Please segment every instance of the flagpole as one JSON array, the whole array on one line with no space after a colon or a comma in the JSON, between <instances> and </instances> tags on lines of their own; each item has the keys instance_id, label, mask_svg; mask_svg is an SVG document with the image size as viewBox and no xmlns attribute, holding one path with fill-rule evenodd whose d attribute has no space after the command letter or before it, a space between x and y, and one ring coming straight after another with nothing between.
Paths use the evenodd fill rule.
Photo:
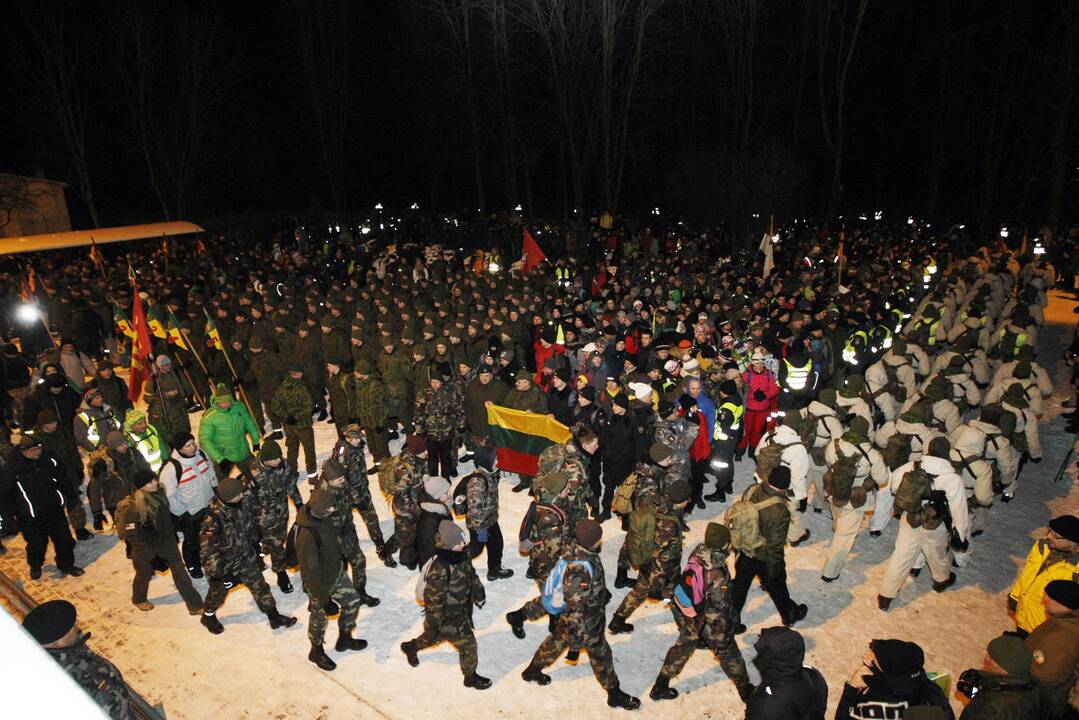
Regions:
<instances>
[{"instance_id":1,"label":"flagpole","mask_svg":"<svg viewBox=\"0 0 1079 720\"><path fill-rule=\"evenodd\" d=\"M91 233L90 239L92 250L94 253L94 257L100 258L100 262L94 262L98 267L107 288L108 286L108 280L103 267L103 257L100 253L100 251L96 245L93 235Z\"/></svg>"},{"instance_id":2,"label":"flagpole","mask_svg":"<svg viewBox=\"0 0 1079 720\"><path fill-rule=\"evenodd\" d=\"M234 366L232 363L226 348L226 343L224 339L220 337L220 333L205 307L203 307L204 314L217 330L221 345L221 350L226 361L227 365L235 383L238 388L242 400L252 417L255 417L251 402L248 398L243 385L239 378Z\"/></svg>"}]
</instances>

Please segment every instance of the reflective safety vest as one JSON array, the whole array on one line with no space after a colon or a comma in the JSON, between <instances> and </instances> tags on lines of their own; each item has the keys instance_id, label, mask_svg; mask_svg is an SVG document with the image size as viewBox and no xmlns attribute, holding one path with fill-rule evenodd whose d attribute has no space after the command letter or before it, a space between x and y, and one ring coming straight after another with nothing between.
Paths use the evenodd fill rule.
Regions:
<instances>
[{"instance_id":1,"label":"reflective safety vest","mask_svg":"<svg viewBox=\"0 0 1079 720\"><path fill-rule=\"evenodd\" d=\"M570 268L561 266L557 266L554 268L557 281L560 284L568 284L570 280Z\"/></svg>"},{"instance_id":2,"label":"reflective safety vest","mask_svg":"<svg viewBox=\"0 0 1079 720\"><path fill-rule=\"evenodd\" d=\"M794 366L788 359L783 359L787 369L786 378L787 385L791 390L798 391L805 389L808 381L808 377L812 369L812 360L808 360L803 367Z\"/></svg>"},{"instance_id":3,"label":"reflective safety vest","mask_svg":"<svg viewBox=\"0 0 1079 720\"><path fill-rule=\"evenodd\" d=\"M931 347L935 345L937 341L936 336L937 329L939 328L941 321L938 319L932 321L928 321L923 318L918 321L916 329L922 329L928 327L928 331L927 344Z\"/></svg>"},{"instance_id":4,"label":"reflective safety vest","mask_svg":"<svg viewBox=\"0 0 1079 720\"><path fill-rule=\"evenodd\" d=\"M1029 334L1023 331L1015 335L1016 337L1014 348L1017 349L1022 346L1025 345ZM1003 340L1008 332L1007 326L1003 327L998 333L998 343Z\"/></svg>"},{"instance_id":5,"label":"reflective safety vest","mask_svg":"<svg viewBox=\"0 0 1079 720\"><path fill-rule=\"evenodd\" d=\"M128 434L129 439L147 462L153 472L157 473L163 463L162 454L162 442L160 436L156 431L151 431L149 428L143 436L138 436L133 433Z\"/></svg>"},{"instance_id":6,"label":"reflective safety vest","mask_svg":"<svg viewBox=\"0 0 1079 720\"><path fill-rule=\"evenodd\" d=\"M886 325L879 325L874 328L876 337L880 337L883 332L883 335L880 348L876 347L870 348L874 353L881 349L887 350L891 348L892 344L892 332Z\"/></svg>"},{"instance_id":7,"label":"reflective safety vest","mask_svg":"<svg viewBox=\"0 0 1079 720\"><path fill-rule=\"evenodd\" d=\"M853 365L858 365L858 355L859 349L854 345L854 341L859 338L862 340L862 347L865 348L868 344L868 336L866 332L862 330L858 330L850 335L842 353L842 360L848 364Z\"/></svg>"},{"instance_id":8,"label":"reflective safety vest","mask_svg":"<svg viewBox=\"0 0 1079 720\"><path fill-rule=\"evenodd\" d=\"M731 413L733 419L730 428L733 432L739 430L741 426L741 420L744 413L744 405L738 404L731 401L725 401L719 406L718 410L723 410L725 409ZM725 440L730 439L728 435L722 431L721 425L718 421L715 423L714 436L714 440Z\"/></svg>"},{"instance_id":9,"label":"reflective safety vest","mask_svg":"<svg viewBox=\"0 0 1079 720\"><path fill-rule=\"evenodd\" d=\"M100 446L102 440L97 428L95 419L90 416L86 411L80 411L76 416L82 420L87 427L87 439L95 448Z\"/></svg>"}]
</instances>

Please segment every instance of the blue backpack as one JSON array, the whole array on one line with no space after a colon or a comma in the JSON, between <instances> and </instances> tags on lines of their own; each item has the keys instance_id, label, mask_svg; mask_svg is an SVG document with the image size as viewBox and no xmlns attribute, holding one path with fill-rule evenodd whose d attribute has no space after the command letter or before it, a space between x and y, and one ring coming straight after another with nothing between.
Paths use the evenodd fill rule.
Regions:
<instances>
[{"instance_id":1,"label":"blue backpack","mask_svg":"<svg viewBox=\"0 0 1079 720\"><path fill-rule=\"evenodd\" d=\"M586 569L590 577L594 576L593 568L589 562L580 560L567 560L563 558L559 558L550 573L544 584L542 595L542 603L546 611L553 616L557 616L564 612L566 608L565 596L563 589L563 576L568 569L574 565L582 567Z\"/></svg>"}]
</instances>

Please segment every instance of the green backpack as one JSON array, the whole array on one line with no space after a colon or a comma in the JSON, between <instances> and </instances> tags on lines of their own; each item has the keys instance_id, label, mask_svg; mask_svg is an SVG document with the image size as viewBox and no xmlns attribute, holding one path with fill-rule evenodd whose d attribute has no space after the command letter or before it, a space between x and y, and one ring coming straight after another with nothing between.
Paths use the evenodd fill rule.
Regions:
<instances>
[{"instance_id":1,"label":"green backpack","mask_svg":"<svg viewBox=\"0 0 1079 720\"><path fill-rule=\"evenodd\" d=\"M774 433L767 435L769 439L764 446L758 449L755 454L756 468L756 473L759 478L766 481L774 468L782 464L782 454L787 448L795 445L797 443L791 443L785 444L774 442Z\"/></svg>"},{"instance_id":2,"label":"green backpack","mask_svg":"<svg viewBox=\"0 0 1079 720\"><path fill-rule=\"evenodd\" d=\"M732 504L724 516L724 522L730 530L732 547L739 552L750 556L765 545L766 541L761 533L760 522L760 511L765 508L774 505L786 503L784 499L777 496L773 496L761 501L752 501L747 498L756 485L752 485L745 493L742 498Z\"/></svg>"},{"instance_id":3,"label":"green backpack","mask_svg":"<svg viewBox=\"0 0 1079 720\"><path fill-rule=\"evenodd\" d=\"M921 462L915 462L913 468L904 475L896 491L894 505L896 515L905 514L911 527L916 528L923 527L928 530L932 530L939 526L944 518L932 502L933 498L932 478L922 467Z\"/></svg>"},{"instance_id":4,"label":"green backpack","mask_svg":"<svg viewBox=\"0 0 1079 720\"><path fill-rule=\"evenodd\" d=\"M902 433L897 432L887 439L888 440L881 453L884 461L890 470L894 470L908 462L910 458L911 450L911 442L912 436Z\"/></svg>"},{"instance_id":5,"label":"green backpack","mask_svg":"<svg viewBox=\"0 0 1079 720\"><path fill-rule=\"evenodd\" d=\"M395 494L397 481L396 471L402 460L400 456L386 457L379 463L378 476L378 480L380 489L385 496L391 497Z\"/></svg>"},{"instance_id":6,"label":"green backpack","mask_svg":"<svg viewBox=\"0 0 1079 720\"><path fill-rule=\"evenodd\" d=\"M651 561L655 548L656 510L655 505L649 502L641 502L629 515L628 529L625 542L628 557L631 564L634 568L639 568Z\"/></svg>"},{"instance_id":7,"label":"green backpack","mask_svg":"<svg viewBox=\"0 0 1079 720\"><path fill-rule=\"evenodd\" d=\"M857 473L859 459L858 455L845 456L840 449L839 440L836 440L834 446L837 458L836 462L827 468L822 479L825 494L837 505L841 506L851 501L852 491ZM859 453L871 463L868 456L861 447L855 446ZM856 506L860 507L866 500L862 496L862 502Z\"/></svg>"}]
</instances>

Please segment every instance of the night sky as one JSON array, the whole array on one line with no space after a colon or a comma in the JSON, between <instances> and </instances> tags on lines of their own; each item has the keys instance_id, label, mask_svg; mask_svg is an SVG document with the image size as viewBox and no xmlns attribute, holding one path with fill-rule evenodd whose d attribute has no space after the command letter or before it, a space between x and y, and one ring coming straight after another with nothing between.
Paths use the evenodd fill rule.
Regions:
<instances>
[{"instance_id":1,"label":"night sky","mask_svg":"<svg viewBox=\"0 0 1079 720\"><path fill-rule=\"evenodd\" d=\"M0 171L42 175L68 182L74 225L91 224L75 164L57 120L59 108L39 82L45 56L61 63L83 101L86 171L102 225L159 219L167 212L197 219L246 213L364 213L376 202L448 210L480 205L493 212L524 202L526 213L564 218L578 202L585 213L615 203L619 212L644 215L653 207L703 220L732 219L754 212L827 216L877 209L952 222L1074 220L1079 192L1079 10L1069 2L868 1L844 81L841 182L835 184L838 81L862 0L705 0L628 2L629 11L649 8L632 92L625 94L633 58L633 18L623 18L611 40L613 98L602 104L602 0L250 1L214 3L61 3L7 0L0 126ZM572 86L569 127L561 112L547 39L529 22L561 5L575 29L552 37L578 47L564 68ZM442 8L469 19L471 83ZM135 76L146 71L142 142L122 78ZM620 134L609 146L621 178L614 196L603 180L603 127ZM149 61L134 59L132 28L140 23L150 41ZM186 160L190 170L182 182L168 180ZM153 166L165 193L154 192L148 167ZM575 144L579 168L575 178L567 138ZM506 21L504 36L491 24L498 11ZM614 119L604 127L602 108L614 109ZM196 90L179 78L200 80Z\"/></svg>"}]
</instances>

